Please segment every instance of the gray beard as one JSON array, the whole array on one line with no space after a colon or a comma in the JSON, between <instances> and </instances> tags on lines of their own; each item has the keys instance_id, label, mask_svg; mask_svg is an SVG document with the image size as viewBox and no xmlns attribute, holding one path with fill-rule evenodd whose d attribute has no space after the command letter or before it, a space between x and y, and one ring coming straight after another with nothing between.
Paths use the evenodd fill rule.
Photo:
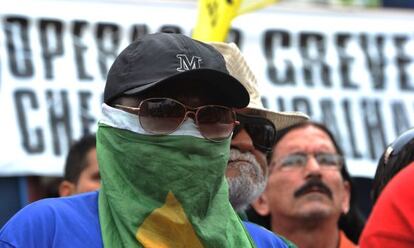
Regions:
<instances>
[{"instance_id":1,"label":"gray beard","mask_svg":"<svg viewBox=\"0 0 414 248\"><path fill-rule=\"evenodd\" d=\"M243 157L247 156L247 161L239 161L231 165L232 167L237 168L240 173L240 175L236 177L228 177L227 179L229 187L229 200L233 207L237 212L241 212L247 209L250 203L257 199L264 190L267 182L267 178L263 174L263 172L259 164L256 160L253 154L249 153L241 153L237 150L232 149L232 154L230 155Z\"/></svg>"}]
</instances>

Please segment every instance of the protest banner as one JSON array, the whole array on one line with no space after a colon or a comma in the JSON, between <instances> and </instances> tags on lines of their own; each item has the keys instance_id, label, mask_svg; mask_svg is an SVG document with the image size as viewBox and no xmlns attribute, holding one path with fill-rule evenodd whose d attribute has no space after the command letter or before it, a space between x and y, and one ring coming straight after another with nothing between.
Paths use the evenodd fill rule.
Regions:
<instances>
[{"instance_id":1,"label":"protest banner","mask_svg":"<svg viewBox=\"0 0 414 248\"><path fill-rule=\"evenodd\" d=\"M273 110L304 111L313 119L325 123L333 132L345 151L348 167L353 176L373 177L377 161L386 145L414 123L414 67L413 58L414 38L409 27L414 23L414 16L404 12L386 11L354 11L290 9L276 6L238 16L233 21L228 40L238 43L258 79L264 104ZM0 175L62 175L64 159L72 141L87 133L95 132L100 115L103 89L107 72L116 55L131 41L146 34L166 30L191 35L197 16L197 2L139 1L124 2L112 1L56 1L40 0L35 2L24 2L24 9L18 1L4 4L0 12L0 102L2 117L0 123L1 150L0 163Z\"/></svg>"}]
</instances>

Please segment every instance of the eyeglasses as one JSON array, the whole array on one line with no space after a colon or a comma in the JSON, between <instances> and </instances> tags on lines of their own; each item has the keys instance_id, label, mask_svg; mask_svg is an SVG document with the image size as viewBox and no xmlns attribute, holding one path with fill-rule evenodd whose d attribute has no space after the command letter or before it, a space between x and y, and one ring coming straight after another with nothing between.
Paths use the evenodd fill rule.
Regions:
<instances>
[{"instance_id":1,"label":"eyeglasses","mask_svg":"<svg viewBox=\"0 0 414 248\"><path fill-rule=\"evenodd\" d=\"M306 167L309 157L312 156L314 157L319 165L323 169L336 169L340 170L344 164L344 160L342 156L338 154L319 152L321 153L306 154L308 153L294 153L286 156L278 160L274 165L282 170L290 170L301 169Z\"/></svg>"},{"instance_id":2,"label":"eyeglasses","mask_svg":"<svg viewBox=\"0 0 414 248\"><path fill-rule=\"evenodd\" d=\"M178 129L187 118L189 114L193 115L197 126L201 134L207 139L213 141L222 141L230 136L234 128L238 123L236 120L235 113L232 109L224 106L216 105L208 105L192 108L181 103L173 99L167 98L149 98L140 102L138 107L132 107L116 104L115 106L137 115L141 126L146 131L153 134L166 135L171 133Z\"/></svg>"},{"instance_id":3,"label":"eyeglasses","mask_svg":"<svg viewBox=\"0 0 414 248\"><path fill-rule=\"evenodd\" d=\"M235 127L234 131L233 136L235 136L244 128L249 135L255 147L259 150L265 153L271 152L275 141L276 133L276 129L273 123L269 120L263 117L257 116L253 116L237 113L236 115L238 120L240 124Z\"/></svg>"}]
</instances>

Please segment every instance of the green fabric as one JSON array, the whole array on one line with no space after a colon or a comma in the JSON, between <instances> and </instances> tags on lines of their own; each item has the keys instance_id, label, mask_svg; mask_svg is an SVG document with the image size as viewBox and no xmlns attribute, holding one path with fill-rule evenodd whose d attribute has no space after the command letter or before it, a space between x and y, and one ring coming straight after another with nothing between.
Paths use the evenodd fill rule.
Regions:
<instances>
[{"instance_id":1,"label":"green fabric","mask_svg":"<svg viewBox=\"0 0 414 248\"><path fill-rule=\"evenodd\" d=\"M145 234L157 235L154 231L165 231L173 233L168 237L164 237L170 244L178 240L186 240L177 236L187 235L191 236L191 230L187 229L181 229L180 225L185 226L185 220L179 219L181 206L189 221L192 229L203 247L254 247L254 243L228 201L228 187L224 176L224 172L229 155L229 146L230 140L218 143L199 138L188 136L158 136L144 135L100 124L97 133L97 149L102 185L99 196L99 215L104 247L143 247L138 241L138 231L142 231L143 226L153 228L155 222L155 229L143 230ZM177 230L169 230L157 223L162 223L177 226ZM192 247L184 241L179 247ZM173 213L173 217L162 213ZM187 230L184 234L181 230Z\"/></svg>"},{"instance_id":2,"label":"green fabric","mask_svg":"<svg viewBox=\"0 0 414 248\"><path fill-rule=\"evenodd\" d=\"M237 212L237 213L239 217L242 221L248 221L248 217L245 211L239 211L241 212Z\"/></svg>"}]
</instances>

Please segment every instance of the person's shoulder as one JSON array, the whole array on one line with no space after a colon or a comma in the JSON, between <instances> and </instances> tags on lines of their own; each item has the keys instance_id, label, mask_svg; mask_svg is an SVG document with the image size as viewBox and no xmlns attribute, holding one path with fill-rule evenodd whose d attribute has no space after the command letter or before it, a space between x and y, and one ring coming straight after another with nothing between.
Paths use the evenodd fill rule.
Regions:
<instances>
[{"instance_id":1,"label":"person's shoulder","mask_svg":"<svg viewBox=\"0 0 414 248\"><path fill-rule=\"evenodd\" d=\"M79 212L85 210L85 208L97 208L97 202L98 192L93 192L89 193L83 194L67 197L57 198L47 198L39 200L28 205L23 208L16 213L6 224L3 228L7 228L8 225L13 224L19 224L48 221L47 222L49 226L53 224L52 220L56 217L60 215L68 215L73 214L73 210Z\"/></svg>"},{"instance_id":2,"label":"person's shoulder","mask_svg":"<svg viewBox=\"0 0 414 248\"><path fill-rule=\"evenodd\" d=\"M373 209L374 210L377 208L381 209L385 208L392 209L390 208L399 209L406 209L406 211L411 212L410 210L414 205L414 194L411 189L414 184L414 180L412 180L414 173L414 163L412 163L406 167L399 172L388 182L379 196L377 201Z\"/></svg>"},{"instance_id":3,"label":"person's shoulder","mask_svg":"<svg viewBox=\"0 0 414 248\"><path fill-rule=\"evenodd\" d=\"M73 214L73 211L79 212L85 210L85 208L92 208L97 207L98 192L87 192L89 193L80 194L66 197L54 198L46 198L32 203L28 205L18 212L18 214L24 216L36 214L38 216L54 216L62 214Z\"/></svg>"},{"instance_id":4,"label":"person's shoulder","mask_svg":"<svg viewBox=\"0 0 414 248\"><path fill-rule=\"evenodd\" d=\"M51 233L55 226L54 210L56 207L55 203L60 201L56 198L44 199L31 203L16 213L3 227L0 231L0 241L2 246L9 247L25 247L23 246L31 247L27 242L38 235L40 245L48 245L47 240L47 233Z\"/></svg>"},{"instance_id":5,"label":"person's shoulder","mask_svg":"<svg viewBox=\"0 0 414 248\"><path fill-rule=\"evenodd\" d=\"M263 227L251 222L246 221L242 221L255 243L258 248L263 247L284 247L282 248L294 247L293 244L287 242L279 236Z\"/></svg>"},{"instance_id":6,"label":"person's shoulder","mask_svg":"<svg viewBox=\"0 0 414 248\"><path fill-rule=\"evenodd\" d=\"M412 163L395 175L385 187L379 196L377 201L374 205L360 238L360 247L411 247L414 242L414 220L413 216L414 202L414 194L412 190L414 171L414 163Z\"/></svg>"},{"instance_id":7,"label":"person's shoulder","mask_svg":"<svg viewBox=\"0 0 414 248\"><path fill-rule=\"evenodd\" d=\"M35 220L40 220L48 217L52 217L55 210L60 208L62 199L60 198L46 198L34 202L29 204L20 210L6 223L5 227L11 223L18 223Z\"/></svg>"},{"instance_id":8,"label":"person's shoulder","mask_svg":"<svg viewBox=\"0 0 414 248\"><path fill-rule=\"evenodd\" d=\"M96 204L97 204L99 192L98 191L95 191L91 192L83 193L65 197L58 198L59 200L59 205L63 206L67 205L66 206L70 205L71 206L76 204L77 208L82 207L87 207L94 206L96 202Z\"/></svg>"},{"instance_id":9,"label":"person's shoulder","mask_svg":"<svg viewBox=\"0 0 414 248\"><path fill-rule=\"evenodd\" d=\"M395 188L399 189L400 187L411 188L411 187L414 183L412 179L414 174L414 163L411 163L404 168L394 176L386 186L384 190L388 188Z\"/></svg>"},{"instance_id":10,"label":"person's shoulder","mask_svg":"<svg viewBox=\"0 0 414 248\"><path fill-rule=\"evenodd\" d=\"M78 195L69 197L57 198L47 198L31 203L16 213L3 227L0 231L0 241L19 247L24 247L25 242L29 242L32 238L37 240L41 244L48 246L51 235L58 229L70 222L85 221L93 221L98 222L97 213L97 202L98 192L93 192L91 193Z\"/></svg>"}]
</instances>

